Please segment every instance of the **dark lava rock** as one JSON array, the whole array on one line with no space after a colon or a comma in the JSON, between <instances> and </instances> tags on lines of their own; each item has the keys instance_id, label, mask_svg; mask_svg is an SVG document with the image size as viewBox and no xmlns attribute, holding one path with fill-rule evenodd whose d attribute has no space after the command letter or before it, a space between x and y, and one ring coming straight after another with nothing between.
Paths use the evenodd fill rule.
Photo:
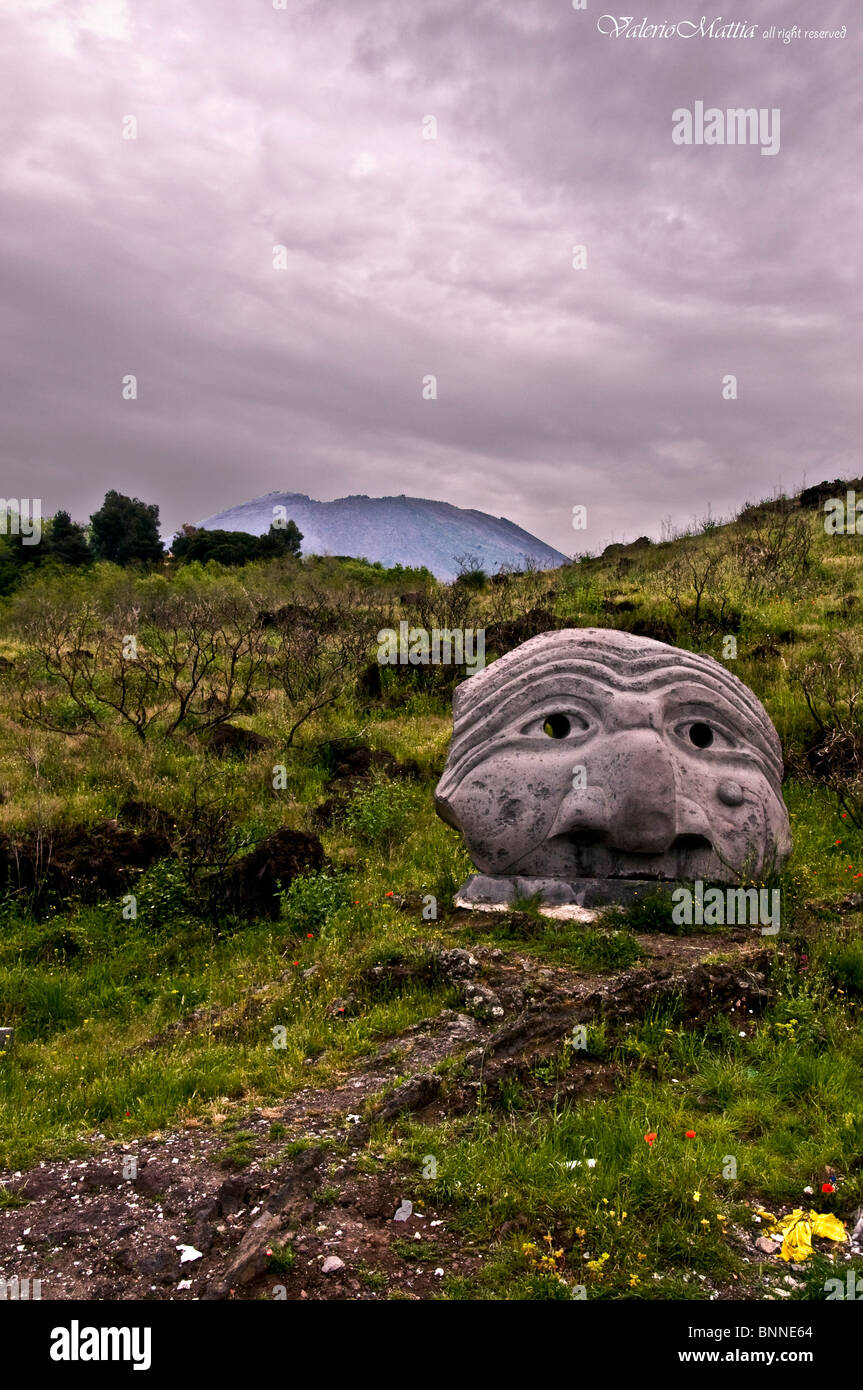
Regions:
<instances>
[{"instance_id":1,"label":"dark lava rock","mask_svg":"<svg viewBox=\"0 0 863 1390\"><path fill-rule=\"evenodd\" d=\"M151 1277L158 1277L160 1282L169 1282L173 1280L179 1263L175 1250L164 1248L140 1259L137 1267L142 1274Z\"/></svg>"},{"instance_id":2,"label":"dark lava rock","mask_svg":"<svg viewBox=\"0 0 863 1390\"><path fill-rule=\"evenodd\" d=\"M427 1073L409 1079L384 1100L375 1118L386 1123L393 1120L401 1114L422 1109L440 1095L443 1085L443 1077L434 1073Z\"/></svg>"},{"instance_id":3,"label":"dark lava rock","mask_svg":"<svg viewBox=\"0 0 863 1390\"><path fill-rule=\"evenodd\" d=\"M193 1229L190 1243L204 1255L208 1255L212 1250L217 1234L213 1226L205 1222L198 1222Z\"/></svg>"},{"instance_id":4,"label":"dark lava rock","mask_svg":"<svg viewBox=\"0 0 863 1390\"><path fill-rule=\"evenodd\" d=\"M132 1180L132 1184L137 1191L149 1197L155 1197L165 1192L170 1185L171 1178L165 1166L151 1160L138 1170L137 1176Z\"/></svg>"},{"instance_id":5,"label":"dark lava rock","mask_svg":"<svg viewBox=\"0 0 863 1390\"><path fill-rule=\"evenodd\" d=\"M533 637L555 629L558 625L553 613L548 608L536 607L520 617L491 624L485 628L485 647L502 656Z\"/></svg>"},{"instance_id":6,"label":"dark lava rock","mask_svg":"<svg viewBox=\"0 0 863 1390\"><path fill-rule=\"evenodd\" d=\"M0 835L0 884L33 892L37 899L49 893L85 900L116 896L124 892L139 874L157 860L171 855L171 846L167 836L155 830L138 833L119 826L115 820L92 825L57 829L47 835L34 833L17 839Z\"/></svg>"},{"instance_id":7,"label":"dark lava rock","mask_svg":"<svg viewBox=\"0 0 863 1390\"><path fill-rule=\"evenodd\" d=\"M325 785L331 795L316 808L314 815L317 824L327 826L336 822L352 797L363 787L373 782L376 776L390 779L415 778L421 775L421 770L414 760L400 762L387 750L374 750L363 744L353 744L347 740L333 740L321 745L321 751L331 768L331 774Z\"/></svg>"},{"instance_id":8,"label":"dark lava rock","mask_svg":"<svg viewBox=\"0 0 863 1390\"><path fill-rule=\"evenodd\" d=\"M392 778L418 776L420 769L413 759L401 764L391 753L384 750L373 750L365 744L355 744L347 740L336 739L320 746L330 765L331 775L327 784L330 788L337 782L341 783L348 778L370 778L376 772Z\"/></svg>"},{"instance_id":9,"label":"dark lava rock","mask_svg":"<svg viewBox=\"0 0 863 1390\"><path fill-rule=\"evenodd\" d=\"M381 666L377 661L366 666L360 673L357 680L357 690L360 695L368 699L378 699L382 694L382 679Z\"/></svg>"},{"instance_id":10,"label":"dark lava rock","mask_svg":"<svg viewBox=\"0 0 863 1390\"><path fill-rule=\"evenodd\" d=\"M626 629L634 635L647 637L666 644L673 645L676 640L676 635L672 627L663 619L650 616L636 618Z\"/></svg>"},{"instance_id":11,"label":"dark lava rock","mask_svg":"<svg viewBox=\"0 0 863 1390\"><path fill-rule=\"evenodd\" d=\"M118 811L118 818L129 823L137 828L158 832L168 838L176 831L176 824L174 818L169 812L145 802L131 799L123 802Z\"/></svg>"},{"instance_id":12,"label":"dark lava rock","mask_svg":"<svg viewBox=\"0 0 863 1390\"><path fill-rule=\"evenodd\" d=\"M316 835L283 827L264 839L255 850L239 859L227 873L219 876L212 886L230 912L269 916L275 920L279 912L278 894L300 873L321 870L324 860L323 846Z\"/></svg>"},{"instance_id":13,"label":"dark lava rock","mask_svg":"<svg viewBox=\"0 0 863 1390\"><path fill-rule=\"evenodd\" d=\"M285 631L306 628L312 628L318 631L334 631L339 625L337 615L325 608L312 609L300 604L286 604L274 611L263 610L257 614L257 625L262 628L276 628Z\"/></svg>"},{"instance_id":14,"label":"dark lava rock","mask_svg":"<svg viewBox=\"0 0 863 1390\"><path fill-rule=\"evenodd\" d=\"M224 1217L234 1215L251 1202L252 1190L248 1178L238 1175L227 1178L221 1185L217 1193L218 1209Z\"/></svg>"},{"instance_id":15,"label":"dark lava rock","mask_svg":"<svg viewBox=\"0 0 863 1390\"><path fill-rule=\"evenodd\" d=\"M205 740L207 748L218 756L247 756L272 746L273 741L268 737L224 721L207 732Z\"/></svg>"}]
</instances>

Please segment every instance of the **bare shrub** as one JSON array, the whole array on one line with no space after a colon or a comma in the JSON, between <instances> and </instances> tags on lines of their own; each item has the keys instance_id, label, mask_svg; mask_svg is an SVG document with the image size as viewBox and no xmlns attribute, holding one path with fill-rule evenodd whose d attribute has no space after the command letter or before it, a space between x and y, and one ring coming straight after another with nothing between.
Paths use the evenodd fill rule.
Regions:
<instances>
[{"instance_id":1,"label":"bare shrub","mask_svg":"<svg viewBox=\"0 0 863 1390\"><path fill-rule=\"evenodd\" d=\"M857 634L846 634L833 648L823 647L805 661L789 666L790 683L801 690L814 727L806 748L804 773L830 789L849 818L858 827L863 827L863 639Z\"/></svg>"},{"instance_id":2,"label":"bare shrub","mask_svg":"<svg viewBox=\"0 0 863 1390\"><path fill-rule=\"evenodd\" d=\"M290 723L283 741L290 747L297 732L313 714L333 704L354 681L369 658L369 651L380 625L381 613L361 602L359 594L348 588L335 592L310 587L304 594L304 601L268 631L269 660L268 677L272 687L281 689L290 708Z\"/></svg>"},{"instance_id":3,"label":"bare shrub","mask_svg":"<svg viewBox=\"0 0 863 1390\"><path fill-rule=\"evenodd\" d=\"M167 736L181 729L205 730L225 721L245 707L267 664L267 642L257 623L255 606L243 589L230 585L178 591L144 587L134 595L121 594L107 606L96 599L51 583L28 595L18 613L17 634L25 643L25 654L15 670L19 714L23 720L54 731L96 734L112 721L127 725L143 741L154 732Z\"/></svg>"},{"instance_id":4,"label":"bare shrub","mask_svg":"<svg viewBox=\"0 0 863 1390\"><path fill-rule=\"evenodd\" d=\"M726 631L732 614L732 576L728 557L725 552L715 549L707 549L681 543L681 547L675 558L659 572L658 578L661 591L682 623L689 628L697 640Z\"/></svg>"},{"instance_id":5,"label":"bare shrub","mask_svg":"<svg viewBox=\"0 0 863 1390\"><path fill-rule=\"evenodd\" d=\"M750 593L758 594L796 586L810 573L813 538L809 518L798 509L792 500L780 498L767 505L747 507L741 515L739 524L741 533L740 545L737 554L743 579Z\"/></svg>"}]
</instances>

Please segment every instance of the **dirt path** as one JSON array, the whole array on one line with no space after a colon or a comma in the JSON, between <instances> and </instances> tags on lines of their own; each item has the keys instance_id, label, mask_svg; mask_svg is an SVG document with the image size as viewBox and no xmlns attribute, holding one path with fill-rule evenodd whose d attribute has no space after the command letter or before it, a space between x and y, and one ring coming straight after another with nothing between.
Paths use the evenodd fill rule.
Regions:
<instances>
[{"instance_id":1,"label":"dirt path","mask_svg":"<svg viewBox=\"0 0 863 1390\"><path fill-rule=\"evenodd\" d=\"M524 1080L541 1103L544 1089L530 1070L539 1058L558 1052L575 1025L605 1014L623 1020L640 1017L657 999L680 997L685 1018L695 1022L721 1009L759 1012L767 997L766 970L770 949L758 933L742 930L690 937L638 936L646 959L618 974L586 973L487 945L442 951L445 973L461 990L463 1008L445 1010L386 1041L374 1058L325 1091L309 1086L280 1104L242 1115L242 1129L255 1156L238 1171L226 1171L223 1151L230 1136L221 1126L191 1125L162 1137L112 1144L95 1135L91 1156L50 1162L0 1179L24 1204L0 1209L0 1272L5 1279L39 1279L42 1299L387 1298L400 1289L406 1297L430 1298L440 1288L441 1272L471 1277L484 1258L447 1227L445 1215L420 1205L416 1175L405 1177L367 1151L371 1119L395 1123L410 1111L428 1123L472 1109L480 1089L492 1100L497 1087L513 1075ZM587 1061L546 1091L575 1099L612 1091L619 1075L617 1065ZM457 1081L437 1069L448 1058L461 1058ZM404 1220L393 1220L405 1197L418 1207ZM205 1026L210 1010L187 1019L186 1027Z\"/></svg>"}]
</instances>

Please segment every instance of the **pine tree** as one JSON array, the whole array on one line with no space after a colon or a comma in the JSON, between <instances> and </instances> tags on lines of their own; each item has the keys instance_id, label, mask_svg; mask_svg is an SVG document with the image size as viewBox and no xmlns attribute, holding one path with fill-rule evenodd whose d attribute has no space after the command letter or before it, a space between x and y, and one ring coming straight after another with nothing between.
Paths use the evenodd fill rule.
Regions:
<instances>
[{"instance_id":1,"label":"pine tree","mask_svg":"<svg viewBox=\"0 0 863 1390\"><path fill-rule=\"evenodd\" d=\"M132 499L113 490L109 490L100 509L91 516L91 547L96 558L124 566L137 561L148 563L162 559L164 550L159 534L159 508L155 505L149 505L136 498Z\"/></svg>"},{"instance_id":2,"label":"pine tree","mask_svg":"<svg viewBox=\"0 0 863 1390\"><path fill-rule=\"evenodd\" d=\"M64 510L59 510L52 520L48 544L48 553L64 564L77 567L90 563L93 558L84 528L71 520L69 513Z\"/></svg>"}]
</instances>

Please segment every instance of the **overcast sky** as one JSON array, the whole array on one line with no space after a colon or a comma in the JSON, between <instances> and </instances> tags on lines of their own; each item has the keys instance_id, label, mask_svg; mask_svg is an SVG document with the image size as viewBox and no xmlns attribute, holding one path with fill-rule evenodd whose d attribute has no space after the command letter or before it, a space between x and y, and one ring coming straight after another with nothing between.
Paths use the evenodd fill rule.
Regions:
<instances>
[{"instance_id":1,"label":"overcast sky","mask_svg":"<svg viewBox=\"0 0 863 1390\"><path fill-rule=\"evenodd\" d=\"M87 519L109 486L159 504L166 528L275 489L320 497L408 492L504 515L568 553L660 531L663 519L722 514L775 488L860 473L863 340L860 298L863 97L860 13L851 3L763 0L713 19L758 21L755 39L615 38L598 32L602 3L575 12L570 0L288 0L284 11L263 0L3 0L0 99L0 271L3 293L0 411L3 492ZM705 105L781 109L781 148L681 146L671 140L673 109ZM701 19L700 4L648 2L635 16L660 23ZM845 39L762 38L762 28L850 26ZM572 531L573 505L588 507L588 531ZM139 399L123 401L122 376L136 374ZM738 400L721 399L724 375L738 376ZM422 400L423 375L437 376L438 400ZM572 268L573 245L587 245L587 269ZM287 247L287 270L273 269L273 246ZM124 117L136 118L137 139L123 139ZM436 118L437 139L423 139L424 117Z\"/></svg>"}]
</instances>

